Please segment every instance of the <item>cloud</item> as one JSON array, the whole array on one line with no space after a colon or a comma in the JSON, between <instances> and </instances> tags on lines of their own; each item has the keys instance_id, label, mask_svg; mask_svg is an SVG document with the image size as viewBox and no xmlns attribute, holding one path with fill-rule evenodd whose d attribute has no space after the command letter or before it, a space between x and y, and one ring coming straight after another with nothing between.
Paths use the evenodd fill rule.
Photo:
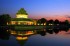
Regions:
<instances>
[{"instance_id":1,"label":"cloud","mask_svg":"<svg viewBox=\"0 0 70 46\"><path fill-rule=\"evenodd\" d=\"M68 15L65 16L66 18L70 18L70 16Z\"/></svg>"}]
</instances>

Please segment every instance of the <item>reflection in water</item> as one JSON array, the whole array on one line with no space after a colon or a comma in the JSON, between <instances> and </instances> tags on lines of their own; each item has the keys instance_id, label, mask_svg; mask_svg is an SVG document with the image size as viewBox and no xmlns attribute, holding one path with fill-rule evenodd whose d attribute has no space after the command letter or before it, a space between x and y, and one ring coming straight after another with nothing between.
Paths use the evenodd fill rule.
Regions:
<instances>
[{"instance_id":1,"label":"reflection in water","mask_svg":"<svg viewBox=\"0 0 70 46\"><path fill-rule=\"evenodd\" d=\"M7 40L9 40L10 34L10 32L8 30L0 28L0 39Z\"/></svg>"},{"instance_id":2,"label":"reflection in water","mask_svg":"<svg viewBox=\"0 0 70 46\"><path fill-rule=\"evenodd\" d=\"M57 34L62 31L68 32L69 28L67 27L68 28L64 27L62 28L48 28L40 30L33 30L29 31L23 30L25 31L20 31L10 30L0 29L0 39L7 40L9 40L10 35L14 35L12 36L16 37L16 41L17 41L19 45L20 43L20 46L23 46L25 44L29 37L30 36L37 34L41 34L39 35L44 36L48 34L46 33L53 34L53 33Z\"/></svg>"},{"instance_id":3,"label":"reflection in water","mask_svg":"<svg viewBox=\"0 0 70 46\"><path fill-rule=\"evenodd\" d=\"M16 39L20 45L20 46L24 46L22 45L27 41L29 36L33 35L37 32L35 31L18 31L10 30L11 34L16 37Z\"/></svg>"},{"instance_id":4,"label":"reflection in water","mask_svg":"<svg viewBox=\"0 0 70 46\"><path fill-rule=\"evenodd\" d=\"M16 39L19 40L27 40L28 38L29 37L25 37L17 36Z\"/></svg>"},{"instance_id":5,"label":"reflection in water","mask_svg":"<svg viewBox=\"0 0 70 46\"><path fill-rule=\"evenodd\" d=\"M37 34L41 34L39 35L44 36L46 35L46 30L44 29L42 30L36 30Z\"/></svg>"},{"instance_id":6,"label":"reflection in water","mask_svg":"<svg viewBox=\"0 0 70 46\"><path fill-rule=\"evenodd\" d=\"M20 40L24 40L28 39L29 36L35 34L35 31L16 31L10 30L11 34L16 37L16 39Z\"/></svg>"},{"instance_id":7,"label":"reflection in water","mask_svg":"<svg viewBox=\"0 0 70 46\"><path fill-rule=\"evenodd\" d=\"M20 44L20 46L23 46L26 42L28 40L19 40L17 39L18 44Z\"/></svg>"},{"instance_id":8,"label":"reflection in water","mask_svg":"<svg viewBox=\"0 0 70 46\"><path fill-rule=\"evenodd\" d=\"M61 28L50 28L46 29L46 32L50 34L54 34L53 33L57 34L61 31L65 31L66 32L70 29L67 27L63 27Z\"/></svg>"}]
</instances>

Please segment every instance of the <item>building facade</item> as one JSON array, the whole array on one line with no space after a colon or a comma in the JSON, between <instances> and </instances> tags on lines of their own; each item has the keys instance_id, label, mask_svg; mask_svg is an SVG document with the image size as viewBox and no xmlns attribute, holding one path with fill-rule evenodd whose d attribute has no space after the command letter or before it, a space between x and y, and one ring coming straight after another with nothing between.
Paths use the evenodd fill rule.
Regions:
<instances>
[{"instance_id":1,"label":"building facade","mask_svg":"<svg viewBox=\"0 0 70 46\"><path fill-rule=\"evenodd\" d=\"M16 18L12 18L11 20L11 24L14 25L35 25L34 22L35 24L34 20L33 20L29 18L28 19L28 15L20 14L15 16L17 17Z\"/></svg>"}]
</instances>

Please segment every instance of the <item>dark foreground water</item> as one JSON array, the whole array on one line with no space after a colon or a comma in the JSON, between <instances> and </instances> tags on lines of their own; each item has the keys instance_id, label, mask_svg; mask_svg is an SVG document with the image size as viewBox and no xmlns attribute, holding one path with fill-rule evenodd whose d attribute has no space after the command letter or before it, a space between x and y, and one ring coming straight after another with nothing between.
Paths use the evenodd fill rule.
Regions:
<instances>
[{"instance_id":1,"label":"dark foreground water","mask_svg":"<svg viewBox=\"0 0 70 46\"><path fill-rule=\"evenodd\" d=\"M1 29L0 32L0 46L70 46L70 29L68 28L54 28L56 29L49 28L49 29L35 30L29 30L23 31L9 30Z\"/></svg>"}]
</instances>

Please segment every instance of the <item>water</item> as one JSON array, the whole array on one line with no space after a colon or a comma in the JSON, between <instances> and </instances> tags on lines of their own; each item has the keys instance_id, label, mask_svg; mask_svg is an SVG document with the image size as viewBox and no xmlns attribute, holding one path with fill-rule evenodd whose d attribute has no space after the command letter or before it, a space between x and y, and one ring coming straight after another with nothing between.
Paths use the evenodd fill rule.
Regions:
<instances>
[{"instance_id":1,"label":"water","mask_svg":"<svg viewBox=\"0 0 70 46\"><path fill-rule=\"evenodd\" d=\"M35 30L27 30L23 31L9 30L1 29L0 32L0 46L70 46L70 29L68 28L54 28L56 29L49 28L49 29Z\"/></svg>"}]
</instances>

